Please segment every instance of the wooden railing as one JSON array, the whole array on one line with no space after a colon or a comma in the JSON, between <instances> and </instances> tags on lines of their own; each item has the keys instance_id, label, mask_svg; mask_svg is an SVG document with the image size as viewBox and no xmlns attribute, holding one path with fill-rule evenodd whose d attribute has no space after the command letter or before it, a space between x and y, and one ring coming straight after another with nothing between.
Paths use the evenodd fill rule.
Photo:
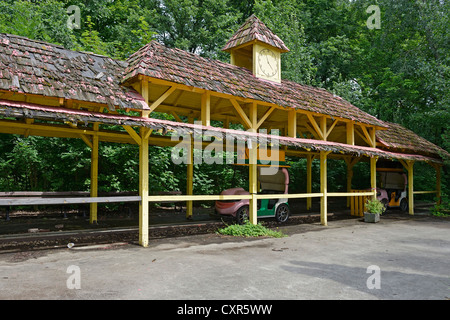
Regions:
<instances>
[{"instance_id":1,"label":"wooden railing","mask_svg":"<svg viewBox=\"0 0 450 320\"><path fill-rule=\"evenodd\" d=\"M351 193L356 193L357 195L349 197L351 198L350 203L351 215L354 216L364 216L365 204L369 198L373 196L373 192L369 192L366 190L351 190Z\"/></svg>"}]
</instances>

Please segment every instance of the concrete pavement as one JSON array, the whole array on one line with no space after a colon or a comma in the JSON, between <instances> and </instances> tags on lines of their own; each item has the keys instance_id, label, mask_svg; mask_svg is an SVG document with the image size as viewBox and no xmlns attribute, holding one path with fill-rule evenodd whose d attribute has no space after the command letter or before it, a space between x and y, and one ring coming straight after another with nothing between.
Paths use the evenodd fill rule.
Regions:
<instances>
[{"instance_id":1,"label":"concrete pavement","mask_svg":"<svg viewBox=\"0 0 450 320\"><path fill-rule=\"evenodd\" d=\"M373 224L364 223L359 219L331 221L327 228L317 224L304 224L279 228L289 236L284 238L245 239L211 234L152 240L149 248L142 248L133 244L118 244L79 248L51 250L0 254L0 299L227 299L250 300L254 299L281 300L304 299L450 299L450 219L407 216L403 218L382 217L381 223Z\"/></svg>"}]
</instances>

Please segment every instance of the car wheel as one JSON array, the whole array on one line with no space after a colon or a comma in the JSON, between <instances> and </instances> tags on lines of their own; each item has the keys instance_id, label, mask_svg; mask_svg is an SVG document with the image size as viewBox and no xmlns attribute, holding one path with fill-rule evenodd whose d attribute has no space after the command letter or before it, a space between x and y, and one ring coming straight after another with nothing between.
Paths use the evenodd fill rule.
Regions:
<instances>
[{"instance_id":1,"label":"car wheel","mask_svg":"<svg viewBox=\"0 0 450 320\"><path fill-rule=\"evenodd\" d=\"M406 198L403 198L400 203L400 207L401 211L405 211L404 212L408 211L409 208L408 201Z\"/></svg>"},{"instance_id":2,"label":"car wheel","mask_svg":"<svg viewBox=\"0 0 450 320\"><path fill-rule=\"evenodd\" d=\"M289 217L290 212L289 207L287 204L283 203L279 205L276 210L275 217L278 222L283 223L287 221Z\"/></svg>"},{"instance_id":3,"label":"car wheel","mask_svg":"<svg viewBox=\"0 0 450 320\"><path fill-rule=\"evenodd\" d=\"M386 211L388 208L388 200L385 198L383 198L380 202L382 203Z\"/></svg>"},{"instance_id":4,"label":"car wheel","mask_svg":"<svg viewBox=\"0 0 450 320\"><path fill-rule=\"evenodd\" d=\"M239 208L236 213L236 219L238 223L239 224L241 225L247 223L245 222L249 220L249 206L243 206Z\"/></svg>"}]
</instances>

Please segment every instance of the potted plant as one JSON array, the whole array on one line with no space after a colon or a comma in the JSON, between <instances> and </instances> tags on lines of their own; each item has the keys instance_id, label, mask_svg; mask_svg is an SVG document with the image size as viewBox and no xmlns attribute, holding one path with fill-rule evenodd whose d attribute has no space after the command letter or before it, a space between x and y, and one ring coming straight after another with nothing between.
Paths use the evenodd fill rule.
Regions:
<instances>
[{"instance_id":1,"label":"potted plant","mask_svg":"<svg viewBox=\"0 0 450 320\"><path fill-rule=\"evenodd\" d=\"M365 206L364 219L365 222L369 222L374 223L379 222L380 218L380 215L386 210L385 206L382 202L377 199L368 199Z\"/></svg>"}]
</instances>

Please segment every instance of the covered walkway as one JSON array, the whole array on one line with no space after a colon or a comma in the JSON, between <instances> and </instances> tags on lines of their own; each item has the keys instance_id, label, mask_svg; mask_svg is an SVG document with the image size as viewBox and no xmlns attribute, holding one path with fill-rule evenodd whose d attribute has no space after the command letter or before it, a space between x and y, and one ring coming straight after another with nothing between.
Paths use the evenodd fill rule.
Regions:
<instances>
[{"instance_id":1,"label":"covered walkway","mask_svg":"<svg viewBox=\"0 0 450 320\"><path fill-rule=\"evenodd\" d=\"M287 156L307 158L306 193L285 195L288 199L305 198L310 209L312 198L320 198L321 225L327 226L328 197L377 196L376 165L378 159L399 161L408 172L408 191L409 213L414 214L414 190L413 186L414 162L425 161L436 169L436 190L422 191L435 193L440 198L440 169L447 152L398 125L384 122L362 111L348 102L324 90L282 80L280 55L287 50L280 39L252 15L223 49L231 54L231 64L205 58L177 49L167 48L153 41L134 54L126 61L117 61L110 58L87 53L70 51L58 46L7 34L0 34L0 133L82 139L91 149L90 222L97 221L97 203L128 201L122 197L98 197L98 171L99 143L107 142L139 144L139 196L127 200L139 202L139 239L141 246L148 247L149 203L164 201L187 201L187 218L193 214L193 200L227 200L248 199L250 203L250 222L257 223L257 199L279 198L275 195L259 194L256 171L262 150L278 150ZM250 195L193 195L194 150L205 149L248 154ZM150 145L183 147L186 152L187 175L187 195L149 195L149 149ZM347 192L331 193L327 191L327 158L344 160L347 165ZM351 189L352 168L359 161L368 161L370 165L370 189L356 195ZM320 161L320 192L313 193L311 185L311 166L314 159ZM153 119L153 111L172 115L176 121ZM408 134L409 139L396 142L397 130ZM11 205L11 199L0 199L0 205ZM72 198L66 201L85 203L86 199ZM272 163L278 163L280 158L271 158Z\"/></svg>"}]
</instances>

